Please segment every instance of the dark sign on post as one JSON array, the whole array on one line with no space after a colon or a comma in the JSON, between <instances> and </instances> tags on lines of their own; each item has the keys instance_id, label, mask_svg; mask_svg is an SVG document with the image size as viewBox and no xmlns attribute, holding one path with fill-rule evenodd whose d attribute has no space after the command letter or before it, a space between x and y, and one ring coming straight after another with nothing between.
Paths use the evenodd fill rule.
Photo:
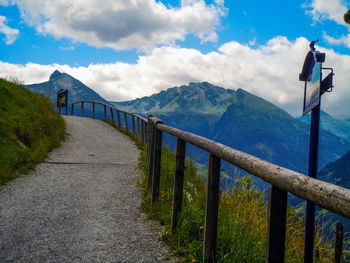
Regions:
<instances>
[{"instance_id":1,"label":"dark sign on post","mask_svg":"<svg viewBox=\"0 0 350 263\"><path fill-rule=\"evenodd\" d=\"M303 111L303 115L305 115L309 112L320 103L320 94L321 74L321 64L320 62L316 62L313 68L312 73L309 80L305 81L304 98Z\"/></svg>"},{"instance_id":2,"label":"dark sign on post","mask_svg":"<svg viewBox=\"0 0 350 263\"><path fill-rule=\"evenodd\" d=\"M59 111L61 111L61 107L65 107L66 109L66 116L67 114L68 98L68 90L66 90L62 89L58 91L57 96L57 106L59 109Z\"/></svg>"}]
</instances>

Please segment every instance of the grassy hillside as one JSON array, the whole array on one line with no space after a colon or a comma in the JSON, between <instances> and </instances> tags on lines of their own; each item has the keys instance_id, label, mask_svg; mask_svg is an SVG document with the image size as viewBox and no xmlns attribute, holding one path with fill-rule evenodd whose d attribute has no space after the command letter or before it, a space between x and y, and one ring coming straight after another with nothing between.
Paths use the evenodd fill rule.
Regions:
<instances>
[{"instance_id":1,"label":"grassy hillside","mask_svg":"<svg viewBox=\"0 0 350 263\"><path fill-rule=\"evenodd\" d=\"M161 170L160 195L159 200L152 207L151 202L151 194L147 187L147 166L145 160L145 152L141 152L140 163L140 169L145 173L141 185L143 189L143 198L142 207L146 212L150 219L158 221L166 228L162 238L169 246L172 252L170 256L178 256L180 262L201 262L203 245L206 196L206 186L203 179L204 176L200 174L192 161L188 160L185 166L184 193L183 208L175 235L171 231L171 221L175 159L175 154L171 153L167 148L163 147L161 162ZM267 242L267 206L264 193L253 187L251 177L236 178L233 188L222 192L220 200L219 211L217 254L217 262L265 262ZM286 262L302 262L304 245L304 216L293 207L289 206L287 219ZM318 226L315 243L315 262L332 262L333 253L330 240L326 242Z\"/></svg>"},{"instance_id":2,"label":"grassy hillside","mask_svg":"<svg viewBox=\"0 0 350 263\"><path fill-rule=\"evenodd\" d=\"M0 79L0 174L0 186L13 179L20 173L25 173L34 168L35 164L45 159L49 151L58 146L64 137L65 127L64 121L59 114L57 114L53 106L46 97L31 92L21 86Z\"/></svg>"}]
</instances>

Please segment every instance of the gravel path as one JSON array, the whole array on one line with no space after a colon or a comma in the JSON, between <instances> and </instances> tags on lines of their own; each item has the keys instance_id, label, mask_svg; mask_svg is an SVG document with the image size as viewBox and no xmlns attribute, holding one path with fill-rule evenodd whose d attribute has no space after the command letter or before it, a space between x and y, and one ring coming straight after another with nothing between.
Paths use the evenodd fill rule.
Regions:
<instances>
[{"instance_id":1,"label":"gravel path","mask_svg":"<svg viewBox=\"0 0 350 263\"><path fill-rule=\"evenodd\" d=\"M159 225L153 222L147 221L145 216L138 208L140 204L140 191L135 185L141 176L136 169L139 152L130 140L103 122L87 118L71 117L65 117L68 136L62 146L51 153L47 163L40 164L31 174L20 177L0 189L0 262L165 262L164 258L168 253L167 249L161 244L157 242L160 232Z\"/></svg>"}]
</instances>

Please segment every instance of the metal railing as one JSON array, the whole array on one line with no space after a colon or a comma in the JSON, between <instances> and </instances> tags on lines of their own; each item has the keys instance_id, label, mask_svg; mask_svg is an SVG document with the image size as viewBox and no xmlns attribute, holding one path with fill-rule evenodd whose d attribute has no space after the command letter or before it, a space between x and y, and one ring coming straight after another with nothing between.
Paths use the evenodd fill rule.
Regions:
<instances>
[{"instance_id":1,"label":"metal railing","mask_svg":"<svg viewBox=\"0 0 350 263\"><path fill-rule=\"evenodd\" d=\"M128 130L127 115L131 116L134 128L135 118L142 123L141 134L143 145L147 144L148 182L148 186L152 192L152 204L159 199L160 176L162 145L162 133L164 132L177 137L175 177L172 216L172 230L175 231L182 208L183 186L185 163L185 150L186 142L209 152L208 171L207 200L205 218L205 227L203 253L203 262L215 262L216 253L220 173L220 165L221 159L230 163L271 184L268 197L268 236L266 262L284 262L286 230L287 206L288 193L312 202L324 208L350 219L350 190L336 185L319 180L273 164L209 139L166 125L159 119L150 115L147 120L135 114L120 110L112 106L94 101L80 101L72 104L72 114L74 104L82 103L82 117L83 115L83 103L92 103L94 116L94 104L98 103L104 105L104 116L107 120L106 107L110 108L113 125L113 110L117 111L119 128L121 127L119 112L124 113L125 121L125 129ZM135 135L136 129L132 128Z\"/></svg>"}]
</instances>

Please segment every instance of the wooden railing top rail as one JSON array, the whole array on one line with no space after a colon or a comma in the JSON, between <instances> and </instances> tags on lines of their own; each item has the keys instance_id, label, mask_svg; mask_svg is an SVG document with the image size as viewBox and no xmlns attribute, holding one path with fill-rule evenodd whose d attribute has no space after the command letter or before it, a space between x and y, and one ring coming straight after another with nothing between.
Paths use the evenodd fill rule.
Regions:
<instances>
[{"instance_id":1,"label":"wooden railing top rail","mask_svg":"<svg viewBox=\"0 0 350 263\"><path fill-rule=\"evenodd\" d=\"M243 152L234 149L222 144L200 136L178 129L165 125L157 118L151 117L152 122L156 125L156 128L167 133L177 137L213 154L222 159L246 171L251 174L256 176L288 192L307 200L311 201L320 206L350 219L350 190L336 185L312 178L308 176L299 173L273 164Z\"/></svg>"},{"instance_id":2,"label":"wooden railing top rail","mask_svg":"<svg viewBox=\"0 0 350 263\"><path fill-rule=\"evenodd\" d=\"M79 100L81 101L77 101L70 104L72 105L80 103L83 103L81 102L85 103L85 102L89 103L93 103L103 105L113 109L120 112L125 113L130 115L135 116L141 119L146 122L148 121L147 119L143 118L143 117L136 114L119 109L113 106L112 105L97 101L89 100Z\"/></svg>"}]
</instances>

